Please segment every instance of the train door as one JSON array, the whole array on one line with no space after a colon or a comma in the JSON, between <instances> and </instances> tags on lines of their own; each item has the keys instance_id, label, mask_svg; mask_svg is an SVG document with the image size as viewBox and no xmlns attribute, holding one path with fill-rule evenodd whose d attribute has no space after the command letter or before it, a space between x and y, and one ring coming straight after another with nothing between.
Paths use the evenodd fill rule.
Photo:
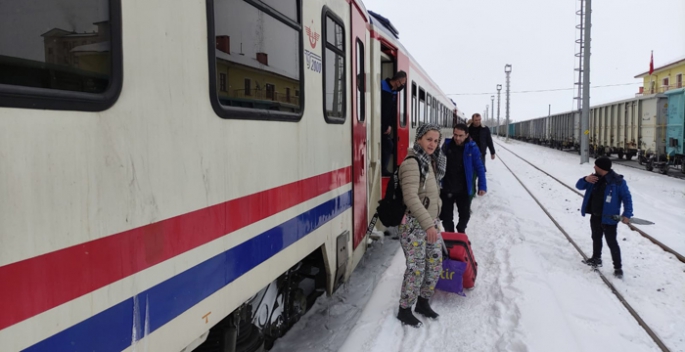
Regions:
<instances>
[{"instance_id":1,"label":"train door","mask_svg":"<svg viewBox=\"0 0 685 352\"><path fill-rule=\"evenodd\" d=\"M353 221L354 225L353 248L357 247L365 235L367 227L367 173L366 169L367 155L367 139L366 80L366 20L355 3L351 1L351 32L352 64L351 87L354 87L352 91L352 128L353 148L352 152L353 200Z\"/></svg>"},{"instance_id":2,"label":"train door","mask_svg":"<svg viewBox=\"0 0 685 352\"><path fill-rule=\"evenodd\" d=\"M396 99L396 114L392 122L392 135L393 145L392 156L388 165L382 165L383 169L393 172L406 155L409 143L409 126L407 122L407 89L405 83L405 88L397 92ZM410 82L409 72L409 58L398 51L395 46L382 38L380 38L381 46L381 80L392 78L398 71L402 70L407 73L407 82ZM382 181L382 193L385 189L389 178L386 174Z\"/></svg>"},{"instance_id":3,"label":"train door","mask_svg":"<svg viewBox=\"0 0 685 352\"><path fill-rule=\"evenodd\" d=\"M407 112L409 111L407 107L408 102L407 96L408 86L410 81L409 72L409 58L401 52L397 52L397 71L402 70L407 72L407 82L404 89L398 92L397 97L399 104L397 121L396 125L397 127L395 136L395 140L397 163L399 164L406 156L409 145L409 133L410 127L407 122Z\"/></svg>"}]
</instances>

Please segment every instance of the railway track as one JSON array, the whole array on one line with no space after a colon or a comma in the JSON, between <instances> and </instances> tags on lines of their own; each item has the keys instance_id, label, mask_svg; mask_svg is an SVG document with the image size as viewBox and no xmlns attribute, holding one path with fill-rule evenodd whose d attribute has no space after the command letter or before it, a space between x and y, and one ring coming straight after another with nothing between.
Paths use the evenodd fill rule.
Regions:
<instances>
[{"instance_id":1,"label":"railway track","mask_svg":"<svg viewBox=\"0 0 685 352\"><path fill-rule=\"evenodd\" d=\"M637 161L628 161L620 159L611 159L616 164L633 168L641 170L648 172L652 172L674 178L679 179L685 179L685 174L676 169L670 168L667 174L662 173L657 171L647 171L644 165L640 165Z\"/></svg>"},{"instance_id":2,"label":"railway track","mask_svg":"<svg viewBox=\"0 0 685 352\"><path fill-rule=\"evenodd\" d=\"M676 179L685 180L685 173L682 172L676 169L671 168L667 174L664 174L657 171L647 171L644 165L639 164L638 160L633 160L617 159L611 158L612 162L624 166L629 167L647 172L652 173L652 172L657 174L666 176L671 177ZM578 154L578 151L568 150L563 150L569 153Z\"/></svg>"},{"instance_id":3,"label":"railway track","mask_svg":"<svg viewBox=\"0 0 685 352\"><path fill-rule=\"evenodd\" d=\"M633 231L637 232L642 236L648 239L653 243L658 246L663 250L675 256L681 262L685 263L685 256L684 256L658 240L644 231L632 224L628 224L629 228ZM573 187L568 185L562 181L535 165L504 146L498 143L498 147L508 151L510 153L525 162L554 180L565 187L569 189L582 198L583 194Z\"/></svg>"},{"instance_id":4,"label":"railway track","mask_svg":"<svg viewBox=\"0 0 685 352\"><path fill-rule=\"evenodd\" d=\"M602 272L597 271L604 284L608 287L621 303L661 350L665 352L671 352L661 339L626 300L622 294L618 291L607 277ZM501 157L499 159L503 164L516 179L542 210L584 259L588 258L586 255L573 239L546 208L508 165ZM499 147L506 150L558 182L577 193L577 191L562 182L504 147L500 145Z\"/></svg>"}]
</instances>

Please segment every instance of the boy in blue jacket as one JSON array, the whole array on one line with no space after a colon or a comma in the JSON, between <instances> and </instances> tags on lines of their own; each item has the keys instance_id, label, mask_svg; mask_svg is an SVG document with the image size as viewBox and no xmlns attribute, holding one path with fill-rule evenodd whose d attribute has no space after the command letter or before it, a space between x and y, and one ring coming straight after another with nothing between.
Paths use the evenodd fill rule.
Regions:
<instances>
[{"instance_id":1,"label":"boy in blue jacket","mask_svg":"<svg viewBox=\"0 0 685 352\"><path fill-rule=\"evenodd\" d=\"M622 223L629 223L629 219L633 216L632 198L626 182L622 175L618 175L611 169L612 165L611 160L606 157L601 157L595 160L595 173L579 179L575 187L581 190L585 190L585 194L581 209L581 215L591 214L590 220L593 244L593 254L591 258L582 261L586 264L595 267L602 266L601 254L602 248L602 238L604 234L610 250L614 267L614 275L620 279L623 275L620 250L617 240L617 222L612 217L620 214ZM623 214L620 213L621 202L623 206Z\"/></svg>"},{"instance_id":2,"label":"boy in blue jacket","mask_svg":"<svg viewBox=\"0 0 685 352\"><path fill-rule=\"evenodd\" d=\"M481 160L481 153L476 143L468 138L468 127L464 124L457 124L453 130L453 139L446 139L443 148L446 158L446 172L442 182L440 195L442 202L440 217L446 232L454 232L455 228L454 219L454 204L457 206L459 218L456 228L457 232L464 233L470 218L470 206L475 187L473 187L474 179L474 172L478 177L478 196L484 196L487 190L484 165Z\"/></svg>"}]
</instances>

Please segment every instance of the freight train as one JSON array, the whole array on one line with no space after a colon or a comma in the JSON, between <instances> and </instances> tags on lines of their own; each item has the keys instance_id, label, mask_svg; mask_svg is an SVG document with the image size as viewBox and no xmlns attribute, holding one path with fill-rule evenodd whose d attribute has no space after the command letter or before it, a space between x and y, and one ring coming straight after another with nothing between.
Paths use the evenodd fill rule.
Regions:
<instances>
[{"instance_id":1,"label":"freight train","mask_svg":"<svg viewBox=\"0 0 685 352\"><path fill-rule=\"evenodd\" d=\"M638 162L650 171L655 170L665 174L670 169L677 169L684 173L685 152L683 148L683 135L685 120L685 87L668 91L662 94L652 94L590 107L590 123L588 132L591 156L595 157L616 155L620 159L630 160L634 157L638 157ZM576 110L508 124L509 136L516 139L547 146L561 150L570 149L580 152L580 137L582 132L580 126L580 112ZM506 131L504 125L494 129L501 135L505 135Z\"/></svg>"}]
</instances>

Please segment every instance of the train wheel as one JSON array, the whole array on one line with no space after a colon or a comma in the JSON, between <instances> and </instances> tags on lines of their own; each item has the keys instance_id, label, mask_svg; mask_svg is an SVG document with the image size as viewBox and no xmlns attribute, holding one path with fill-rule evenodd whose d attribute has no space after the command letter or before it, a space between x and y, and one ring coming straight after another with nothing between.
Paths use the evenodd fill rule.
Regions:
<instances>
[{"instance_id":1,"label":"train wheel","mask_svg":"<svg viewBox=\"0 0 685 352\"><path fill-rule=\"evenodd\" d=\"M623 151L620 151L617 153L618 159L623 159L624 153L623 155Z\"/></svg>"},{"instance_id":2,"label":"train wheel","mask_svg":"<svg viewBox=\"0 0 685 352\"><path fill-rule=\"evenodd\" d=\"M265 343L264 339L261 334L257 328L253 326L251 330L251 334L247 338L247 339L240 344L236 346L235 351L238 352L259 352L265 350Z\"/></svg>"},{"instance_id":3,"label":"train wheel","mask_svg":"<svg viewBox=\"0 0 685 352\"><path fill-rule=\"evenodd\" d=\"M632 159L634 155L632 153L628 153L627 155L626 153L626 160L630 160Z\"/></svg>"},{"instance_id":4,"label":"train wheel","mask_svg":"<svg viewBox=\"0 0 685 352\"><path fill-rule=\"evenodd\" d=\"M659 171L660 171L660 173L665 175L668 174L669 166L670 165L666 164L665 165L661 167Z\"/></svg>"},{"instance_id":5,"label":"train wheel","mask_svg":"<svg viewBox=\"0 0 685 352\"><path fill-rule=\"evenodd\" d=\"M646 165L645 166L646 170L649 171L653 171L653 166L651 162L652 161L647 161Z\"/></svg>"}]
</instances>

